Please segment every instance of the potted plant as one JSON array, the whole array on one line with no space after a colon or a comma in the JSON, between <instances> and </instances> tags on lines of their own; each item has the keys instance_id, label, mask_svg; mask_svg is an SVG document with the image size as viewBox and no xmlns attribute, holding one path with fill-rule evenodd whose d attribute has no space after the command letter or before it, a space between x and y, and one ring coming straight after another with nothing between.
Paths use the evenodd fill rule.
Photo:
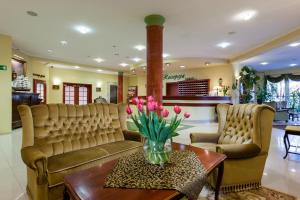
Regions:
<instances>
[{"instance_id":1,"label":"potted plant","mask_svg":"<svg viewBox=\"0 0 300 200\"><path fill-rule=\"evenodd\" d=\"M179 136L176 130L182 121L186 118L190 117L190 113L184 113L183 118L179 117L179 115L181 112L181 108L178 106L174 106L173 111L174 109L175 116L172 117L170 123L167 123L166 119L169 115L169 111L162 106L157 104L154 100L152 96L147 97L146 109L144 109L144 100L137 97L132 100L132 102L137 107L138 113L134 115L132 109L128 104L126 111L130 115L136 126L137 126L142 137L145 138L144 151L145 158L149 163L162 165L170 161L171 143L171 137Z\"/></svg>"},{"instance_id":2,"label":"potted plant","mask_svg":"<svg viewBox=\"0 0 300 200\"><path fill-rule=\"evenodd\" d=\"M271 94L265 90L266 89L259 87L261 86L258 86L256 92L256 96L257 102L258 104L262 104L262 103L270 100L271 98Z\"/></svg>"},{"instance_id":3,"label":"potted plant","mask_svg":"<svg viewBox=\"0 0 300 200\"><path fill-rule=\"evenodd\" d=\"M247 66L245 66L241 69L240 76L240 81L242 85L242 89L241 96L242 103L248 103L250 102L252 98L253 88L254 86L260 78L256 75L256 71Z\"/></svg>"},{"instance_id":4,"label":"potted plant","mask_svg":"<svg viewBox=\"0 0 300 200\"><path fill-rule=\"evenodd\" d=\"M228 92L230 87L228 86L223 86L222 89L223 95L226 96L228 95Z\"/></svg>"}]
</instances>

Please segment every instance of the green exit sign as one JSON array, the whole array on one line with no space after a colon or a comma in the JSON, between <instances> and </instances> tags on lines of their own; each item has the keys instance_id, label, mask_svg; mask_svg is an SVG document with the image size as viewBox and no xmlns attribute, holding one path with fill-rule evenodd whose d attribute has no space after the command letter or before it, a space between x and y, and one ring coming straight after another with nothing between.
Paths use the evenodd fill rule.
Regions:
<instances>
[{"instance_id":1,"label":"green exit sign","mask_svg":"<svg viewBox=\"0 0 300 200\"><path fill-rule=\"evenodd\" d=\"M5 71L3 70L7 70L7 66L5 65L0 65L0 70Z\"/></svg>"}]
</instances>

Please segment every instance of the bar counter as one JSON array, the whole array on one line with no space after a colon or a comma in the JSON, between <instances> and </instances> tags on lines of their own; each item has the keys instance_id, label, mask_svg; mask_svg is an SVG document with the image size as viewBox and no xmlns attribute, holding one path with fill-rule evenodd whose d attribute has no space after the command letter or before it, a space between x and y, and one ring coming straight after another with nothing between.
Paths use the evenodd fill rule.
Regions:
<instances>
[{"instance_id":1,"label":"bar counter","mask_svg":"<svg viewBox=\"0 0 300 200\"><path fill-rule=\"evenodd\" d=\"M164 96L163 99L163 106L170 111L170 117L172 116L173 112L173 105L177 105L181 107L183 112L188 112L192 115L191 116L188 120L207 122L209 122L214 121L216 117L215 110L216 106L221 103L226 103L231 104L231 97L227 96ZM133 108L135 113L137 111L135 107L131 107ZM144 98L146 97L141 97Z\"/></svg>"}]
</instances>

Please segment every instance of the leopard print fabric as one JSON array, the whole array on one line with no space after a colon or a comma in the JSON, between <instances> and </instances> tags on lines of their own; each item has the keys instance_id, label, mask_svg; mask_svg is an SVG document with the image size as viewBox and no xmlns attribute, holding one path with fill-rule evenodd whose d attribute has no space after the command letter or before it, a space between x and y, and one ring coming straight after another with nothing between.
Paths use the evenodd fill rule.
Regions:
<instances>
[{"instance_id":1,"label":"leopard print fabric","mask_svg":"<svg viewBox=\"0 0 300 200\"><path fill-rule=\"evenodd\" d=\"M143 155L143 152L138 152L122 158L118 162L106 179L105 187L120 188L152 189L175 189L184 194L191 200L197 199L207 179L207 172L195 153L190 151L173 151L171 155L170 162L163 167L147 163Z\"/></svg>"}]
</instances>

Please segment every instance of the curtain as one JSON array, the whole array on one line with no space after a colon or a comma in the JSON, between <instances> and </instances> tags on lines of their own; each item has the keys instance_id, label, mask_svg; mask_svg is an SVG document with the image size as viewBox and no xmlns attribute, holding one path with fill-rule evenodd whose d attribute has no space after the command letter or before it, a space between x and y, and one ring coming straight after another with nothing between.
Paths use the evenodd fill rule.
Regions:
<instances>
[{"instance_id":1,"label":"curtain","mask_svg":"<svg viewBox=\"0 0 300 200\"><path fill-rule=\"evenodd\" d=\"M300 81L300 75L298 75L288 74L287 77L293 81Z\"/></svg>"}]
</instances>

